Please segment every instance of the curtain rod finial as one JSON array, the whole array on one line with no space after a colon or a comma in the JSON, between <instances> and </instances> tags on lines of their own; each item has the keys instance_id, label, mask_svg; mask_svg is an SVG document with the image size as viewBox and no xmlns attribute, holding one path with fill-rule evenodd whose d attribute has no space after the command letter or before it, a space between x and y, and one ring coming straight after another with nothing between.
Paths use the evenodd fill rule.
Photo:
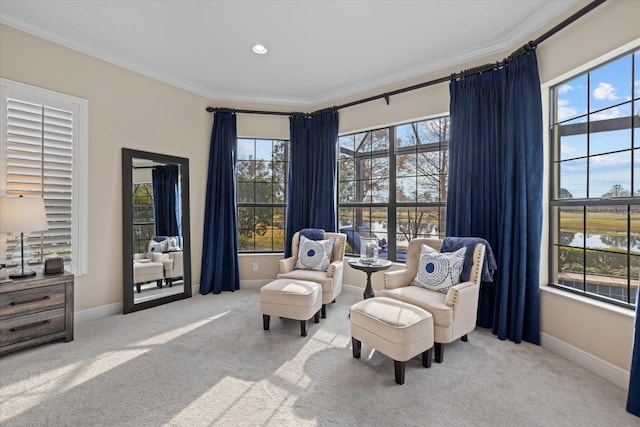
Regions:
<instances>
[{"instance_id":1,"label":"curtain rod finial","mask_svg":"<svg viewBox=\"0 0 640 427\"><path fill-rule=\"evenodd\" d=\"M207 108L206 106L206 111L210 113L214 112L216 110L213 107L209 106Z\"/></svg>"}]
</instances>

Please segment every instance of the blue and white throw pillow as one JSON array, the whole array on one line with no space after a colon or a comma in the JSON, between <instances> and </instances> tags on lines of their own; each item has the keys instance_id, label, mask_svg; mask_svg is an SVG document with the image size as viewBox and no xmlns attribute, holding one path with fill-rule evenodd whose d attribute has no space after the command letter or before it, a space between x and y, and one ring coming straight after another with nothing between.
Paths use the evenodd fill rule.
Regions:
<instances>
[{"instance_id":1,"label":"blue and white throw pillow","mask_svg":"<svg viewBox=\"0 0 640 427\"><path fill-rule=\"evenodd\" d=\"M311 240L301 235L299 242L299 251L295 269L307 269L321 271L327 271L329 266L335 238L331 238L326 240Z\"/></svg>"},{"instance_id":2,"label":"blue and white throw pillow","mask_svg":"<svg viewBox=\"0 0 640 427\"><path fill-rule=\"evenodd\" d=\"M440 292L447 293L448 289L460 282L460 277L463 267L466 248L464 247L454 252L448 253L441 253L426 245L422 245L417 275L412 285L413 285Z\"/></svg>"}]
</instances>

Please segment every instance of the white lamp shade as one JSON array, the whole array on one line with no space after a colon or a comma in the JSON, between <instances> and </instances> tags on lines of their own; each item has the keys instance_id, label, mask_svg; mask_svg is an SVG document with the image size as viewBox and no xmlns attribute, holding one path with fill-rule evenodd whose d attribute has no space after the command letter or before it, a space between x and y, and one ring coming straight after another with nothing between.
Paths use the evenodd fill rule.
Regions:
<instances>
[{"instance_id":1,"label":"white lamp shade","mask_svg":"<svg viewBox=\"0 0 640 427\"><path fill-rule=\"evenodd\" d=\"M25 233L43 231L48 229L44 200L43 198L27 197L0 197L0 232L5 233Z\"/></svg>"}]
</instances>

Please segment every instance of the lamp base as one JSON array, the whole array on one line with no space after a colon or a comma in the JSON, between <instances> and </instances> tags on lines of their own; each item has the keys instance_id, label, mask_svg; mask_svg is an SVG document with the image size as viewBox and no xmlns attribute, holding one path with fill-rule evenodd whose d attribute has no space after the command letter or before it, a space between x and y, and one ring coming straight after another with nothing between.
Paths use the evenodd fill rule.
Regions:
<instances>
[{"instance_id":1,"label":"lamp base","mask_svg":"<svg viewBox=\"0 0 640 427\"><path fill-rule=\"evenodd\" d=\"M36 275L36 272L32 270L30 271L20 272L11 274L8 276L12 279L17 279L31 277Z\"/></svg>"}]
</instances>

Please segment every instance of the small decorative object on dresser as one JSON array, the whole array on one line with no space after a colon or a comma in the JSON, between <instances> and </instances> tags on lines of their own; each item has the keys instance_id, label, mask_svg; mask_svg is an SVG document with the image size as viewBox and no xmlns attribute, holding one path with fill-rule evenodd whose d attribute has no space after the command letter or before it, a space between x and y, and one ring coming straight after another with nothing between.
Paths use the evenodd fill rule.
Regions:
<instances>
[{"instance_id":1,"label":"small decorative object on dresser","mask_svg":"<svg viewBox=\"0 0 640 427\"><path fill-rule=\"evenodd\" d=\"M34 276L22 279L14 279L11 283L0 283L0 355L41 344L47 342L62 339L66 342L73 340L73 326L74 276L66 272L55 274L44 275L40 273Z\"/></svg>"}]
</instances>

